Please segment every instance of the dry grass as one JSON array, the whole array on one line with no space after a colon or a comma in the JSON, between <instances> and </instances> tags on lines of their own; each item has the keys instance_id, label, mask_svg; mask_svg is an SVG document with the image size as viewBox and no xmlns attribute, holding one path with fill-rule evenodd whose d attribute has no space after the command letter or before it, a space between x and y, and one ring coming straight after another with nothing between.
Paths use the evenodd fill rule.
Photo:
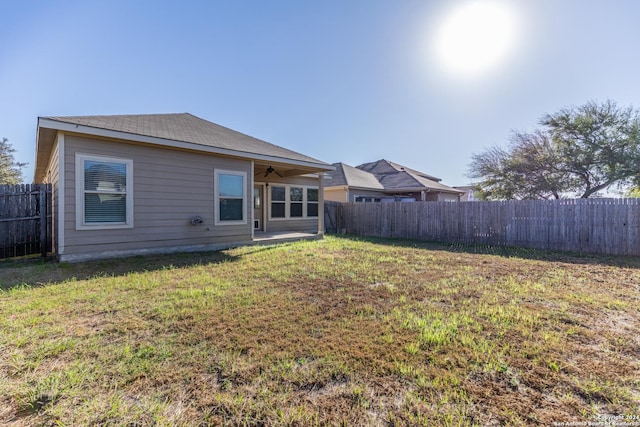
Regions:
<instances>
[{"instance_id":1,"label":"dry grass","mask_svg":"<svg viewBox=\"0 0 640 427\"><path fill-rule=\"evenodd\" d=\"M640 260L571 256L532 251L433 246L405 242L328 237L324 240L269 247L247 247L228 251L73 264L0 262L0 313L0 424L29 425L452 425L546 425L563 421L596 421L607 415L640 416Z\"/></svg>"}]
</instances>

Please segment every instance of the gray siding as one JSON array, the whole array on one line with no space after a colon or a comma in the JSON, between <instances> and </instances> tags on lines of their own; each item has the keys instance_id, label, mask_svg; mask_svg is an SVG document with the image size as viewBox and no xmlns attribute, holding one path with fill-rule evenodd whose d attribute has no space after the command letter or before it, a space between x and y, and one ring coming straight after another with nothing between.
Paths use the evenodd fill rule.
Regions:
<instances>
[{"instance_id":1,"label":"gray siding","mask_svg":"<svg viewBox=\"0 0 640 427\"><path fill-rule=\"evenodd\" d=\"M66 134L65 139L65 255L122 251L202 245L214 245L232 242L245 242L251 240L251 210L250 196L252 188L251 162L243 160L149 146L131 144L124 142L98 140L78 135ZM121 158L133 160L134 227L126 229L88 230L76 230L75 153ZM247 225L214 225L214 169L220 169L247 172ZM191 225L191 217L200 215L204 221L201 225Z\"/></svg>"},{"instance_id":2,"label":"gray siding","mask_svg":"<svg viewBox=\"0 0 640 427\"><path fill-rule=\"evenodd\" d=\"M58 240L59 230L58 226L59 186L59 146L57 141L55 142L47 168L44 179L44 183L52 184L52 249L54 254L58 254Z\"/></svg>"}]
</instances>

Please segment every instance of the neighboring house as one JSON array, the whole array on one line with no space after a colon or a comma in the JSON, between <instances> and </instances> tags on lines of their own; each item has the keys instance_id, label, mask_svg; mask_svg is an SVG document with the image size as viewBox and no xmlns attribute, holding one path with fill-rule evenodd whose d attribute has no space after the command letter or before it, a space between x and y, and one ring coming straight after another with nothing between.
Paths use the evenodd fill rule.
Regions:
<instances>
[{"instance_id":1,"label":"neighboring house","mask_svg":"<svg viewBox=\"0 0 640 427\"><path fill-rule=\"evenodd\" d=\"M409 201L459 201L464 192L440 183L440 179L407 167L383 159L375 162L367 163L354 167L341 163L332 164L337 169L326 174L328 178L325 183L324 195L326 200L344 202Z\"/></svg>"},{"instance_id":2,"label":"neighboring house","mask_svg":"<svg viewBox=\"0 0 640 427\"><path fill-rule=\"evenodd\" d=\"M251 243L269 232L295 232L322 235L323 228L323 173L334 168L326 163L246 135L185 113L168 114L64 117L43 117L38 119L35 182L53 184L53 238L55 255L62 261L178 251L218 249Z\"/></svg>"},{"instance_id":3,"label":"neighboring house","mask_svg":"<svg viewBox=\"0 0 640 427\"><path fill-rule=\"evenodd\" d=\"M478 199L476 192L477 191L476 186L471 185L467 185L465 186L454 186L456 187L453 187L466 193L461 197L460 201L477 201Z\"/></svg>"}]
</instances>

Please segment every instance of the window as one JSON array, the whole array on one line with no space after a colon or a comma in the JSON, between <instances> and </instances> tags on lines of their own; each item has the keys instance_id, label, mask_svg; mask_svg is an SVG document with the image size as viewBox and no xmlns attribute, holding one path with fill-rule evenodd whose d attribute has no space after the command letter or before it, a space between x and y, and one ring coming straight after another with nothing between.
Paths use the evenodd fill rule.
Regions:
<instances>
[{"instance_id":1,"label":"window","mask_svg":"<svg viewBox=\"0 0 640 427\"><path fill-rule=\"evenodd\" d=\"M132 189L133 167L133 161L131 160L76 154L76 199L77 203L76 220L76 229L133 228L133 193Z\"/></svg>"},{"instance_id":2,"label":"window","mask_svg":"<svg viewBox=\"0 0 640 427\"><path fill-rule=\"evenodd\" d=\"M318 217L318 188L307 188L307 217Z\"/></svg>"},{"instance_id":3,"label":"window","mask_svg":"<svg viewBox=\"0 0 640 427\"><path fill-rule=\"evenodd\" d=\"M286 209L286 187L282 186L271 186L271 218L285 218Z\"/></svg>"},{"instance_id":4,"label":"window","mask_svg":"<svg viewBox=\"0 0 640 427\"><path fill-rule=\"evenodd\" d=\"M290 217L303 217L303 196L304 192L302 187L290 187Z\"/></svg>"},{"instance_id":5,"label":"window","mask_svg":"<svg viewBox=\"0 0 640 427\"><path fill-rule=\"evenodd\" d=\"M246 172L216 170L214 174L215 204L217 208L215 214L215 224L246 224L246 202Z\"/></svg>"},{"instance_id":6,"label":"window","mask_svg":"<svg viewBox=\"0 0 640 427\"><path fill-rule=\"evenodd\" d=\"M355 202L379 202L380 200L380 198L372 197L360 196L356 196L355 198Z\"/></svg>"},{"instance_id":7,"label":"window","mask_svg":"<svg viewBox=\"0 0 640 427\"><path fill-rule=\"evenodd\" d=\"M299 219L314 217L318 216L318 187L311 187L291 185L270 185L270 219Z\"/></svg>"}]
</instances>

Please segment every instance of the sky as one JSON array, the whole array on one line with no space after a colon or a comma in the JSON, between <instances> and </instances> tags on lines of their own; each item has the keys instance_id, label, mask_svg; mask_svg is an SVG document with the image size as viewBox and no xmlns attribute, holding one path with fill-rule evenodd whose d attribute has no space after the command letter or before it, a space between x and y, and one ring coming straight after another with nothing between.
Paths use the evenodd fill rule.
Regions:
<instances>
[{"instance_id":1,"label":"sky","mask_svg":"<svg viewBox=\"0 0 640 427\"><path fill-rule=\"evenodd\" d=\"M470 157L496 145L506 146L513 131L534 131L541 116L564 108L610 99L625 107L640 108L640 2L633 0L242 0L177 1L117 0L16 1L2 0L0 31L0 136L10 139L17 161L30 163L23 169L25 182L33 182L37 117L185 112L330 163L341 162L354 166L384 158L441 178L449 186L467 185Z\"/></svg>"}]
</instances>

